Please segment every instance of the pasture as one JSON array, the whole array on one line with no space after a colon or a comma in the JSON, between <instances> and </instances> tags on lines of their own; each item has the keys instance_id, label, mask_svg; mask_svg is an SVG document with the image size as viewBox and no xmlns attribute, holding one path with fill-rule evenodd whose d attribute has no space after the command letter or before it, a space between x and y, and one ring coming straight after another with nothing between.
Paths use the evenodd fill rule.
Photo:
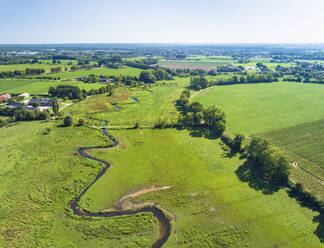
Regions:
<instances>
[{"instance_id":1,"label":"pasture","mask_svg":"<svg viewBox=\"0 0 324 248\"><path fill-rule=\"evenodd\" d=\"M312 220L319 214L306 208L300 207L296 201L288 196L284 189L269 196L250 188L248 184L240 181L235 172L243 162L236 157L230 159L224 156L218 140L193 137L189 131L136 129L130 130L108 131L120 141L120 147L108 150L103 149L91 150L91 155L110 162L112 166L109 170L86 194L81 203L84 208L91 210L107 209L113 207L120 198L128 193L154 185L158 187L171 186L171 189L145 194L134 200L138 203L150 201L157 203L177 217L172 223L173 231L165 247L300 247L321 247L319 237L313 233L322 228L319 224Z\"/></svg>"},{"instance_id":2,"label":"pasture","mask_svg":"<svg viewBox=\"0 0 324 248\"><path fill-rule=\"evenodd\" d=\"M227 118L227 131L231 133L242 133L249 136L279 129L317 120L324 118L324 112L321 110L324 103L324 89L323 85L297 83L283 82L274 82L276 83L247 84L223 86L215 86L195 93L191 101L200 101L204 106L215 105L220 106L226 114Z\"/></svg>"},{"instance_id":3,"label":"pasture","mask_svg":"<svg viewBox=\"0 0 324 248\"><path fill-rule=\"evenodd\" d=\"M175 107L175 103L178 98L182 88L189 84L189 79L185 78L176 78L175 80L169 81L163 85L155 86L149 89L137 88L131 88L130 92L127 88L121 88L116 90L115 94L111 97L100 95L94 96L79 104L66 109L65 111L67 114L84 115L101 121L108 120L108 125L115 126L132 126L136 123L146 126L153 126L158 119L177 121L178 113ZM121 110L120 112L111 104L116 104ZM137 104L129 97L134 97L138 100Z\"/></svg>"},{"instance_id":4,"label":"pasture","mask_svg":"<svg viewBox=\"0 0 324 248\"><path fill-rule=\"evenodd\" d=\"M32 122L16 123L0 129L0 138L1 142L0 157L1 162L0 171L0 178L1 182L0 197L1 202L0 209L1 214L0 225L1 234L0 239L0 247L50 247L54 244L58 247L73 247L77 248L96 247L148 247L156 238L158 231L156 222L151 214L141 214L107 219L103 218L95 218L89 219L82 217L76 217L71 214L70 202L92 181L99 170L100 166L94 162L83 159L77 155L77 149L81 146L104 146L110 144L104 138L99 130L85 127L75 127L67 128L57 127L61 122L51 122Z\"/></svg>"},{"instance_id":5,"label":"pasture","mask_svg":"<svg viewBox=\"0 0 324 248\"><path fill-rule=\"evenodd\" d=\"M11 93L18 94L26 92L30 94L47 94L50 87L55 87L59 85L68 85L77 86L81 88L86 90L95 89L102 87L102 84L89 84L81 82L70 82L52 81L42 80L44 81L38 80L24 80L16 79L18 80L5 79L1 79L0 82L0 94L5 93Z\"/></svg>"}]
</instances>

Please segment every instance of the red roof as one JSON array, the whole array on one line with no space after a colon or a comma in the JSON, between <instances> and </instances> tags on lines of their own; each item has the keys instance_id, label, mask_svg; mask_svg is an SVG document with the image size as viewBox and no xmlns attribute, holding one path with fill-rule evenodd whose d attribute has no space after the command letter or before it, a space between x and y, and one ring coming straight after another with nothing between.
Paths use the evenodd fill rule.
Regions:
<instances>
[{"instance_id":1,"label":"red roof","mask_svg":"<svg viewBox=\"0 0 324 248\"><path fill-rule=\"evenodd\" d=\"M1 95L0 98L1 101L5 101L9 99L11 96L11 95L7 93L8 94Z\"/></svg>"}]
</instances>

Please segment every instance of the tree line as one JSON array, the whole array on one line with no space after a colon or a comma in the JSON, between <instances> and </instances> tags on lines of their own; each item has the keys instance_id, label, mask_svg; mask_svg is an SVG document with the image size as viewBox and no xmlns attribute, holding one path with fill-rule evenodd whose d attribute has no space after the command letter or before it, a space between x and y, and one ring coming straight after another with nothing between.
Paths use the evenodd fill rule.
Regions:
<instances>
[{"instance_id":1,"label":"tree line","mask_svg":"<svg viewBox=\"0 0 324 248\"><path fill-rule=\"evenodd\" d=\"M0 108L0 115L3 116L7 116L12 117L14 118L10 120L13 121L23 121L42 120L47 120L49 117L49 113L46 111L32 110L28 110L22 107L15 108L11 108L8 107L4 108Z\"/></svg>"},{"instance_id":2,"label":"tree line","mask_svg":"<svg viewBox=\"0 0 324 248\"><path fill-rule=\"evenodd\" d=\"M0 78L7 78L20 77L33 75L37 75L44 74L46 70L41 68L37 69L26 68L25 70L21 71L22 70L6 71L0 72Z\"/></svg>"},{"instance_id":3,"label":"tree line","mask_svg":"<svg viewBox=\"0 0 324 248\"><path fill-rule=\"evenodd\" d=\"M246 75L241 75L239 76L235 75L229 78L225 79L219 79L215 81L209 81L203 76L194 76L190 78L190 88L194 90L197 90L204 89L211 86L222 85L244 84L255 83L266 83L277 82L278 78L271 74L250 74Z\"/></svg>"}]
</instances>

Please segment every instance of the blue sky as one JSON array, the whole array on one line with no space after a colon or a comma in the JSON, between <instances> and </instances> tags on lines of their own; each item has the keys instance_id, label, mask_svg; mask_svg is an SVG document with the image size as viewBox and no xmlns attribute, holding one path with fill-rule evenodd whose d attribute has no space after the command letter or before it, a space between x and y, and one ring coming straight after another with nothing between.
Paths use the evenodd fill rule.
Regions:
<instances>
[{"instance_id":1,"label":"blue sky","mask_svg":"<svg viewBox=\"0 0 324 248\"><path fill-rule=\"evenodd\" d=\"M113 0L0 0L0 43L149 43L154 42L165 43L169 42L184 43L324 43L324 0Z\"/></svg>"}]
</instances>

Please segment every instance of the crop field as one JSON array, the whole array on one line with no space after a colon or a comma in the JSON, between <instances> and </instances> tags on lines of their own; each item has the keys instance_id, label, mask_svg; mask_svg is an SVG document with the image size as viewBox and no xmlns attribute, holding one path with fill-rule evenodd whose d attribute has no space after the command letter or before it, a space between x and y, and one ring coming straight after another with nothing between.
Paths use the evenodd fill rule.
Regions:
<instances>
[{"instance_id":1,"label":"crop field","mask_svg":"<svg viewBox=\"0 0 324 248\"><path fill-rule=\"evenodd\" d=\"M222 86L215 86L195 93L193 100L198 101L207 106L213 104L219 106L226 113L227 119L227 130L231 133L242 133L245 135L253 135L275 130L321 119L324 117L324 112L320 111L324 103L324 89L323 85L297 83L283 82L276 82L278 83L253 84Z\"/></svg>"},{"instance_id":2,"label":"crop field","mask_svg":"<svg viewBox=\"0 0 324 248\"><path fill-rule=\"evenodd\" d=\"M120 75L139 76L141 70L136 68L127 67L125 68L116 69L104 68L97 68L89 70L84 70L69 72L63 72L51 74L48 74L53 77L59 77L63 80L68 79L74 79L78 77L85 77L91 74L107 76L116 76Z\"/></svg>"},{"instance_id":3,"label":"crop field","mask_svg":"<svg viewBox=\"0 0 324 248\"><path fill-rule=\"evenodd\" d=\"M181 61L175 60L160 60L158 63L158 65L164 68L177 69L200 69L207 70L207 71L220 65L228 64L230 62L219 60L221 61L193 61L185 60Z\"/></svg>"},{"instance_id":4,"label":"crop field","mask_svg":"<svg viewBox=\"0 0 324 248\"><path fill-rule=\"evenodd\" d=\"M50 87L55 87L59 85L68 85L77 86L81 88L82 89L90 90L91 89L96 89L102 87L102 84L90 84L79 82L66 82L54 81L26 80L11 80L1 79L0 82L0 94L5 93L13 93L17 94L26 92L30 94L47 94Z\"/></svg>"},{"instance_id":5,"label":"crop field","mask_svg":"<svg viewBox=\"0 0 324 248\"><path fill-rule=\"evenodd\" d=\"M301 182L314 192L315 192L319 198L324 199L324 193L323 189L324 185L324 144L323 140L324 132L324 119L320 120L298 125L291 127L278 130L263 134L261 135L273 143L281 148L288 153L292 161L295 161L296 167L304 169L310 176L305 176L305 171L301 170L294 170L299 172L294 176L295 180Z\"/></svg>"}]
</instances>

